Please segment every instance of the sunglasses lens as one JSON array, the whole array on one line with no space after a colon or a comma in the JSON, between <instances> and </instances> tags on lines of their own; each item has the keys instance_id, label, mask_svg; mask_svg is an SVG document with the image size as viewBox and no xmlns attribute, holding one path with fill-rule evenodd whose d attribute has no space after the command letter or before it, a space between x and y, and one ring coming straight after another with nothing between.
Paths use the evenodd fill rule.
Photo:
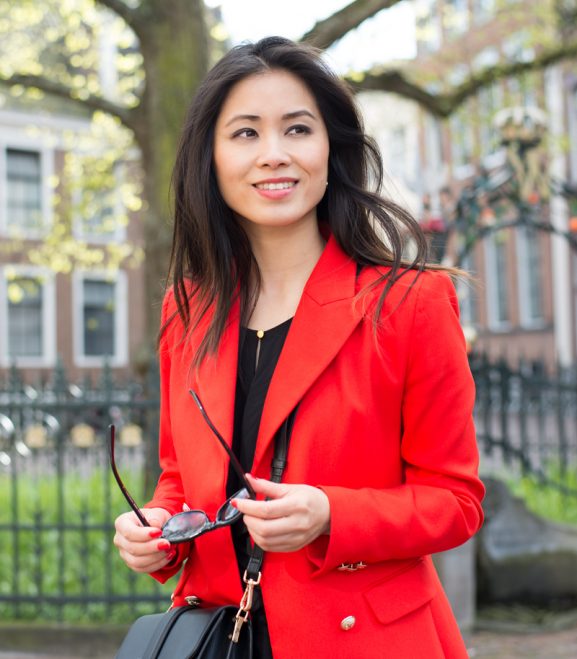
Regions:
<instances>
[{"instance_id":1,"label":"sunglasses lens","mask_svg":"<svg viewBox=\"0 0 577 659\"><path fill-rule=\"evenodd\" d=\"M209 520L205 513L201 511L196 510L179 513L169 518L162 528L162 538L168 540L172 543L184 542L193 538L201 532L210 524Z\"/></svg>"},{"instance_id":2,"label":"sunglasses lens","mask_svg":"<svg viewBox=\"0 0 577 659\"><path fill-rule=\"evenodd\" d=\"M229 523L235 521L241 515L240 511L232 506L230 502L233 499L249 499L250 496L246 488L243 488L224 503L219 510L216 517L217 521L221 523Z\"/></svg>"}]
</instances>

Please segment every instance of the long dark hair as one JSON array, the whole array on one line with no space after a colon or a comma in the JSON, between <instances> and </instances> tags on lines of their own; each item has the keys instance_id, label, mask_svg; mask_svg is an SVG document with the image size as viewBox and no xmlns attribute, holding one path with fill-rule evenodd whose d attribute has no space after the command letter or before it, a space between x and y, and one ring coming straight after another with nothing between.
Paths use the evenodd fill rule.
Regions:
<instances>
[{"instance_id":1,"label":"long dark hair","mask_svg":"<svg viewBox=\"0 0 577 659\"><path fill-rule=\"evenodd\" d=\"M207 354L215 353L222 336L233 301L240 295L241 312L246 316L258 293L260 282L259 271L246 234L223 199L218 187L213 162L213 146L215 125L224 101L234 85L249 76L269 70L289 71L304 83L315 98L327 130L329 141L328 188L317 208L318 221L326 224L342 249L361 266L376 265L388 266L387 272L375 283L387 281L375 312L375 323L388 290L405 273L426 268L426 242L418 224L406 210L379 194L383 178L382 160L376 143L364 133L363 124L351 91L326 64L317 49L279 37L268 37L257 42L236 46L215 65L198 88L187 115L173 173L173 185L175 209L173 242L170 266L177 310L187 332L196 326L210 309L215 308L212 318L195 357L197 366ZM403 262L404 232L412 237L416 246L416 254L411 262ZM191 318L189 302L195 296L194 313ZM161 329L161 335L170 322L171 317Z\"/></svg>"}]
</instances>

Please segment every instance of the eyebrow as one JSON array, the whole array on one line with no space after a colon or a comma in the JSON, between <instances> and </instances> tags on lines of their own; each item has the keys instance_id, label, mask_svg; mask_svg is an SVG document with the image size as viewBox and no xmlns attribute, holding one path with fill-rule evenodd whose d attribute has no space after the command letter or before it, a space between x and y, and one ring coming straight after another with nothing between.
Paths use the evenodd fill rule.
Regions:
<instances>
[{"instance_id":1,"label":"eyebrow","mask_svg":"<svg viewBox=\"0 0 577 659\"><path fill-rule=\"evenodd\" d=\"M280 118L283 120L290 120L304 116L307 116L312 119L316 121L317 117L312 113L308 110L302 109L287 113L286 113ZM234 122L239 120L255 122L262 118L258 115L246 114L240 114L232 117L224 126L227 127Z\"/></svg>"}]
</instances>

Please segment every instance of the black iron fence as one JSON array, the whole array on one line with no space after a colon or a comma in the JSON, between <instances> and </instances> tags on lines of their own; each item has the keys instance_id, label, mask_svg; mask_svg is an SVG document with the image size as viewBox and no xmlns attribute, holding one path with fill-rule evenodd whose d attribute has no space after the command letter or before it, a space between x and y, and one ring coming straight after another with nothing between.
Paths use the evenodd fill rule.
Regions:
<instances>
[{"instance_id":1,"label":"black iron fence","mask_svg":"<svg viewBox=\"0 0 577 659\"><path fill-rule=\"evenodd\" d=\"M113 379L110 369L104 368L99 382L69 383L62 368L56 368L49 382L23 384L15 368L0 386L0 571L0 618L82 621L134 619L135 614L168 607L169 588L159 586L147 576L134 574L122 564L112 543L114 518L128 508L110 474L108 465L107 432L110 422L117 426L117 463L133 495L144 503L146 488L144 464L152 452L155 459L159 407L157 374L153 368L147 382L118 382Z\"/></svg>"},{"instance_id":2,"label":"black iron fence","mask_svg":"<svg viewBox=\"0 0 577 659\"><path fill-rule=\"evenodd\" d=\"M541 361L521 362L513 368L503 359L492 362L484 355L474 355L470 362L476 385L476 397L475 418L481 458L481 469L484 474L511 478L528 476L572 499L577 498L577 368L557 368L551 373Z\"/></svg>"},{"instance_id":3,"label":"black iron fence","mask_svg":"<svg viewBox=\"0 0 577 659\"><path fill-rule=\"evenodd\" d=\"M61 368L56 368L49 382L24 384L14 369L0 387L0 618L81 621L130 621L144 612L166 608L171 586L161 586L145 575L135 575L123 565L112 543L114 518L127 508L108 469L107 428L113 421L117 427L117 464L130 490L139 501L146 501L145 465L151 455L155 462L159 406L157 376L153 368L147 382L117 382L106 368L98 382L70 383ZM476 418L483 473L511 478L529 475L559 490L565 497L577 498L577 372L565 369L549 375L541 364L523 364L514 369L502 361L493 364L484 356L473 356L470 362L477 386Z\"/></svg>"}]
</instances>

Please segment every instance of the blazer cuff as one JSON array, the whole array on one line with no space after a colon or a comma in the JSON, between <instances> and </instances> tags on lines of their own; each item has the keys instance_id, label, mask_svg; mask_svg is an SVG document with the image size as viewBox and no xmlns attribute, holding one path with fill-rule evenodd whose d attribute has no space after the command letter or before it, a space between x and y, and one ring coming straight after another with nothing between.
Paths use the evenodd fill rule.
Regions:
<instances>
[{"instance_id":1,"label":"blazer cuff","mask_svg":"<svg viewBox=\"0 0 577 659\"><path fill-rule=\"evenodd\" d=\"M334 569L365 562L367 558L360 555L358 547L360 543L358 537L347 538L347 535L356 535L354 531L347 533L345 529L349 526L343 521L354 512L347 509L352 506L354 510L355 503L351 503L351 491L347 488L332 486L318 486L329 498L331 514L331 530L329 535L321 535L306 547L306 554L308 559L314 567L312 577L319 576Z\"/></svg>"}]
</instances>

